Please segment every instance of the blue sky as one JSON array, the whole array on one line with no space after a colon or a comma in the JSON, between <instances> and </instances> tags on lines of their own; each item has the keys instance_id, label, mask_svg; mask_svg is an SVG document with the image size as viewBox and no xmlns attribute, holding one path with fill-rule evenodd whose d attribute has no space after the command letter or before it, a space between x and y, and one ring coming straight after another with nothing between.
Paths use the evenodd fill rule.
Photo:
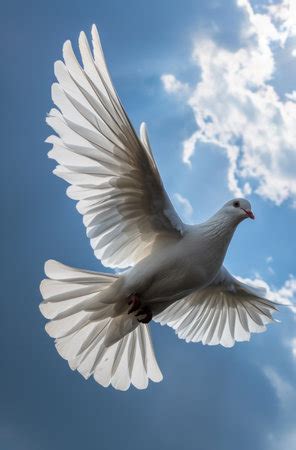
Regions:
<instances>
[{"instance_id":1,"label":"blue sky","mask_svg":"<svg viewBox=\"0 0 296 450\"><path fill-rule=\"evenodd\" d=\"M160 385L151 383L147 391L130 390L125 393L100 387L93 380L85 381L59 357L44 330L44 321L38 309L40 298L38 286L43 276L43 262L51 257L70 265L95 270L102 269L92 252L73 202L64 195L65 183L52 175L53 163L45 157L49 148L43 141L50 132L43 119L51 107L50 86L53 81L53 62L61 57L62 43L69 38L75 43L81 28L89 32L92 22L98 25L114 83L136 128L143 120L147 123L153 149L167 189L177 209L186 222L203 220L237 192L248 195L256 215L256 222L246 221L238 228L227 257L227 267L236 275L267 284L273 297L293 301L296 293L295 242L296 208L294 127L295 119L296 30L290 14L286 15L289 0L277 1L274 8L266 9L267 2L230 1L131 1L38 1L23 2L11 0L2 5L1 23L2 41L1 100L2 172L2 276L1 352L2 356L1 385L0 445L7 450L114 449L118 447L131 450L138 448L225 450L291 450L296 447L296 347L295 314L284 307L277 316L281 323L270 326L268 331L230 349L189 344L177 339L171 329L152 325L156 354L165 379ZM189 157L186 151L190 137L193 144Z\"/></svg>"}]
</instances>

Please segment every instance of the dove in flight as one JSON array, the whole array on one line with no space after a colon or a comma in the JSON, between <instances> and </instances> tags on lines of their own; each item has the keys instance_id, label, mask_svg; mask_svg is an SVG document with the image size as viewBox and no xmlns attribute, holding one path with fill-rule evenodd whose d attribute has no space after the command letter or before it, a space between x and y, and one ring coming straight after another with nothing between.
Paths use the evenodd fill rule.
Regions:
<instances>
[{"instance_id":1,"label":"dove in flight","mask_svg":"<svg viewBox=\"0 0 296 450\"><path fill-rule=\"evenodd\" d=\"M84 33L80 32L79 43L82 67L75 56L70 41L66 41L63 48L63 61L55 62L55 75L58 81L52 85L52 99L57 108L50 111L46 120L56 133L46 140L53 146L48 155L59 163L53 173L70 183L66 195L78 202L76 206L81 215L95 255L106 267L126 270L119 273L103 273L73 268L52 260L45 262L45 278L40 287L43 300L40 306L41 312L48 321L45 328L48 334L54 338L57 351L68 362L71 369L77 370L86 378L93 376L96 381L105 387L111 384L115 389L126 390L132 385L139 389L147 388L149 379L157 383L163 379L154 354L148 323L152 320L174 328L178 337L193 342L230 347L237 341L248 341L251 334L265 331L265 325L273 321L272 315L276 310L276 303L264 298L264 291L244 284L230 274L223 265L226 252L238 224L247 218L255 219L249 201L239 198L229 201L213 216L203 223L195 225L185 225L177 214L164 188L150 145L145 124L141 125L138 137L115 91L105 61L97 29L92 26L92 50Z\"/></svg>"}]
</instances>

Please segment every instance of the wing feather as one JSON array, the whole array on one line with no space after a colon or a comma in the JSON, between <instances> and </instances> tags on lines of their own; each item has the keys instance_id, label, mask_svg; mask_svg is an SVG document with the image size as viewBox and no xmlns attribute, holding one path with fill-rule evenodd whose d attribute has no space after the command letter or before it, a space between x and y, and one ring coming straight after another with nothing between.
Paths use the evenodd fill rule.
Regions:
<instances>
[{"instance_id":1,"label":"wing feather","mask_svg":"<svg viewBox=\"0 0 296 450\"><path fill-rule=\"evenodd\" d=\"M70 41L66 41L63 48L64 62L57 61L54 68L57 81L52 87L52 99L58 109L52 109L47 118L47 122L58 136L51 136L46 140L53 145L49 157L59 162L54 173L72 185L67 189L67 196L78 201L77 209L82 215L92 247L97 258L101 259L103 264L112 267L124 268L132 265L150 253L155 242L167 237L179 239L184 231L184 226L174 209L163 186L153 155L145 125L141 125L139 140L114 88L107 68L96 27L92 26L92 50L89 45L85 33L81 32L79 38L79 48L82 61L82 67L76 57Z\"/></svg>"},{"instance_id":2,"label":"wing feather","mask_svg":"<svg viewBox=\"0 0 296 450\"><path fill-rule=\"evenodd\" d=\"M273 302L263 297L263 292L245 284L236 279L223 267L218 275L211 285L186 297L170 306L153 319L162 325L166 324L174 328L178 336L186 341L199 342L210 345L221 345L227 347L232 347L236 341L249 341L251 333L259 333L265 331L267 324L274 321L272 315L277 309Z\"/></svg>"}]
</instances>

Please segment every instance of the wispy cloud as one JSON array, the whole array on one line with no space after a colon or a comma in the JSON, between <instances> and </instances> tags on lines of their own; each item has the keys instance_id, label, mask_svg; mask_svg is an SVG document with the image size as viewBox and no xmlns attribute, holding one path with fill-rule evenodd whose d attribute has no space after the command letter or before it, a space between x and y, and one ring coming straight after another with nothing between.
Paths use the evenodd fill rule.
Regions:
<instances>
[{"instance_id":1,"label":"wispy cloud","mask_svg":"<svg viewBox=\"0 0 296 450\"><path fill-rule=\"evenodd\" d=\"M295 389L291 384L286 381L278 374L276 370L270 367L266 367L263 369L264 373L274 388L278 398L284 407L285 405L286 407L286 403L291 401L292 398L296 399L296 393Z\"/></svg>"},{"instance_id":2,"label":"wispy cloud","mask_svg":"<svg viewBox=\"0 0 296 450\"><path fill-rule=\"evenodd\" d=\"M290 450L295 447L296 438L296 434L293 420L290 419L294 416L296 396L296 391L294 385L289 382L280 372L278 369L269 366L267 367L263 367L263 372L266 377L273 388L278 399L281 413L280 418L284 419L282 423L278 423L278 427L275 427L273 431L269 435L269 444L268 448L271 450L278 450L279 448L283 450Z\"/></svg>"},{"instance_id":3,"label":"wispy cloud","mask_svg":"<svg viewBox=\"0 0 296 450\"><path fill-rule=\"evenodd\" d=\"M290 344L292 352L293 357L296 359L296 338L292 338L294 339L291 339Z\"/></svg>"},{"instance_id":4,"label":"wispy cloud","mask_svg":"<svg viewBox=\"0 0 296 450\"><path fill-rule=\"evenodd\" d=\"M241 32L244 45L234 51L227 50L208 36L198 40L195 44L193 52L193 60L200 69L202 76L187 100L194 114L197 129L183 144L183 162L189 165L198 142L208 143L225 152L229 160L228 179L228 187L236 195L246 195L253 191L263 198L271 200L278 205L288 198L296 205L296 180L295 176L296 166L296 114L295 91L288 93L282 100L272 84L277 65L276 55L279 49L285 49L287 42L296 37L296 2L292 0L282 0L280 3L261 5L260 12L255 11L248 0L237 0L237 6L245 13L245 20ZM166 74L166 79L171 81L171 88L165 86L167 92L173 93L178 91L179 82L174 76ZM288 57L292 58L290 50Z\"/></svg>"},{"instance_id":5,"label":"wispy cloud","mask_svg":"<svg viewBox=\"0 0 296 450\"><path fill-rule=\"evenodd\" d=\"M177 201L181 207L184 214L186 220L191 221L193 213L193 208L190 202L187 198L183 196L179 193L175 193L174 196L174 197Z\"/></svg>"},{"instance_id":6,"label":"wispy cloud","mask_svg":"<svg viewBox=\"0 0 296 450\"><path fill-rule=\"evenodd\" d=\"M273 257L272 256L268 256L266 259L267 267L268 272L272 275L276 274L275 273L275 272L272 266L273 261Z\"/></svg>"},{"instance_id":7,"label":"wispy cloud","mask_svg":"<svg viewBox=\"0 0 296 450\"><path fill-rule=\"evenodd\" d=\"M294 89L291 93L287 93L285 94L286 98L292 101L296 102L296 92Z\"/></svg>"},{"instance_id":8,"label":"wispy cloud","mask_svg":"<svg viewBox=\"0 0 296 450\"><path fill-rule=\"evenodd\" d=\"M172 93L177 94L175 93L182 94L187 94L189 91L189 86L187 83L183 83L177 79L174 75L170 74L164 74L161 76L161 80L163 84L165 91L171 94Z\"/></svg>"}]
</instances>

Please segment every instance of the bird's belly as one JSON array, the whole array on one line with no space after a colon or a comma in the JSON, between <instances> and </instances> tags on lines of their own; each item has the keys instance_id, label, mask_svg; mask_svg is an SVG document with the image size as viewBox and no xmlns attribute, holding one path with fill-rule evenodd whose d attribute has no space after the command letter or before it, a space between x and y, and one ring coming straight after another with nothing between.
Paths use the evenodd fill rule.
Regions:
<instances>
[{"instance_id":1,"label":"bird's belly","mask_svg":"<svg viewBox=\"0 0 296 450\"><path fill-rule=\"evenodd\" d=\"M219 269L208 267L208 264L195 264L195 261L187 260L189 261L175 261L169 260L167 264L163 262L158 268L147 280L143 288L140 283L138 290L139 290L143 301L148 303L161 302L165 301L172 302L180 299L192 292L205 286L213 279Z\"/></svg>"},{"instance_id":2,"label":"bird's belly","mask_svg":"<svg viewBox=\"0 0 296 450\"><path fill-rule=\"evenodd\" d=\"M154 279L152 284L148 287L143 296L148 299L146 300L156 301L165 297L173 297L181 295L189 290L196 289L201 285L199 277L191 271L190 272L184 268L179 268L171 268L167 271L164 269L160 271Z\"/></svg>"},{"instance_id":3,"label":"bird's belly","mask_svg":"<svg viewBox=\"0 0 296 450\"><path fill-rule=\"evenodd\" d=\"M176 247L158 258L149 257L139 263L131 270L127 276L125 285L126 291L126 296L134 292L139 294L143 303L148 305L157 304L170 304L185 297L191 293L204 287L213 280L221 266L221 262L213 255L195 248L186 249L183 255Z\"/></svg>"}]
</instances>

